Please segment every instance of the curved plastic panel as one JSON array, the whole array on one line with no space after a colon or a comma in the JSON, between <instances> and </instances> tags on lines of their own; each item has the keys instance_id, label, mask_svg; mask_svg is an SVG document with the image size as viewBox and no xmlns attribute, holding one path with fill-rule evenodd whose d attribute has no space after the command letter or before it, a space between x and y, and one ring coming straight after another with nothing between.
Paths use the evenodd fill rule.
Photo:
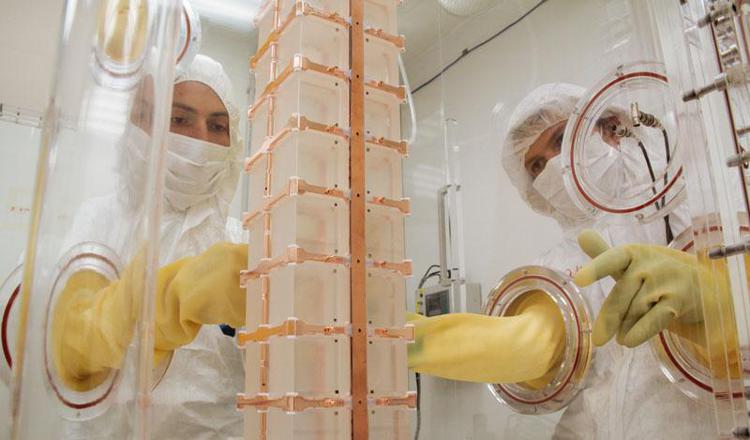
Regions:
<instances>
[{"instance_id":1,"label":"curved plastic panel","mask_svg":"<svg viewBox=\"0 0 750 440\"><path fill-rule=\"evenodd\" d=\"M18 325L4 327L3 337L16 343L12 353L14 394L11 438L52 438L87 437L107 426L116 426L123 436L146 437L149 430L144 406L135 403L148 398L154 379L151 331L145 331L152 320L155 267L150 263L158 258L162 149L169 116L174 69L173 45L176 40L179 10L177 1L118 0L90 1L68 5L53 96L45 115L31 216L31 228L25 253L22 281L13 275L4 285L3 295L19 291L9 313ZM118 316L106 319L114 325L103 330L103 337L68 324L70 304L97 299L116 290L113 286L119 286Z\"/></svg>"},{"instance_id":2,"label":"curved plastic panel","mask_svg":"<svg viewBox=\"0 0 750 440\"><path fill-rule=\"evenodd\" d=\"M188 68L191 63L200 50L202 33L200 16L192 7L189 0L183 0L180 18L180 28L177 43L175 48L177 71L179 72Z\"/></svg>"}]
</instances>

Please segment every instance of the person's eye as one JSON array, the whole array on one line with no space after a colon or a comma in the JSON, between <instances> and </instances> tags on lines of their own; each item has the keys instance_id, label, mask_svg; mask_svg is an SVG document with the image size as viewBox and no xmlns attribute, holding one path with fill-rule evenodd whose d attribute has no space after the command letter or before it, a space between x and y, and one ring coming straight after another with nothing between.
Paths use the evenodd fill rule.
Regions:
<instances>
[{"instance_id":1,"label":"person's eye","mask_svg":"<svg viewBox=\"0 0 750 440\"><path fill-rule=\"evenodd\" d=\"M531 163L530 170L532 177L536 178L543 170L546 164L546 160L542 159L536 159Z\"/></svg>"},{"instance_id":2,"label":"person's eye","mask_svg":"<svg viewBox=\"0 0 750 440\"><path fill-rule=\"evenodd\" d=\"M226 124L216 123L212 123L214 124L210 124L210 129L215 132L222 133L228 133L228 127Z\"/></svg>"},{"instance_id":3,"label":"person's eye","mask_svg":"<svg viewBox=\"0 0 750 440\"><path fill-rule=\"evenodd\" d=\"M172 116L171 121L172 125L176 125L180 126L182 125L186 125L188 121L187 118L179 116Z\"/></svg>"}]
</instances>

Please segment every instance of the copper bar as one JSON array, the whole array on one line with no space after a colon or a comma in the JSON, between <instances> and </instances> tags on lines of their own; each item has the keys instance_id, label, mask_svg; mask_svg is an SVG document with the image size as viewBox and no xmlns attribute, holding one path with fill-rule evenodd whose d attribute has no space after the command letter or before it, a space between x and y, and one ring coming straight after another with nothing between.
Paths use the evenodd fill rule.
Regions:
<instances>
[{"instance_id":1,"label":"copper bar","mask_svg":"<svg viewBox=\"0 0 750 440\"><path fill-rule=\"evenodd\" d=\"M246 212L242 214L242 219L243 229L247 229L250 223L257 217L263 213L259 210L252 213L248 213Z\"/></svg>"},{"instance_id":2,"label":"copper bar","mask_svg":"<svg viewBox=\"0 0 750 440\"><path fill-rule=\"evenodd\" d=\"M264 230L264 238L263 249L264 253L263 254L265 258L270 258L271 252L271 234L270 230L271 226L271 214L267 212L263 212Z\"/></svg>"},{"instance_id":3,"label":"copper bar","mask_svg":"<svg viewBox=\"0 0 750 440\"><path fill-rule=\"evenodd\" d=\"M351 127L350 150L350 174L351 200L350 204L351 300L351 314L350 321L352 325L351 350L352 439L357 440L367 440L369 436L367 362L367 348L368 344L367 329L366 270L365 264L366 250L365 221L366 210L365 195L365 146L364 107L365 103L364 40L364 0L350 0L351 25L350 30L350 66L351 70L350 89L350 121Z\"/></svg>"},{"instance_id":4,"label":"copper bar","mask_svg":"<svg viewBox=\"0 0 750 440\"><path fill-rule=\"evenodd\" d=\"M259 348L260 361L259 370L260 391L266 393L268 389L270 370L270 357L268 344L261 344ZM266 276L261 278L261 324L268 324L270 311L270 278ZM263 254L265 258L269 258L271 253L271 235L270 231L271 223L270 213L266 212L263 215L264 228L263 247ZM269 69L269 81L273 81L277 75L278 53L278 48L275 39L271 47L271 57ZM264 181L264 197L268 197L271 190L271 182L272 156L269 152L266 163L266 171ZM268 102L268 116L266 138L271 138L274 134L273 112L275 99L271 97ZM270 36L278 35L278 28L280 16L280 0L273 0L273 24L274 28ZM259 431L259 438L265 440L268 434L268 414L264 411L260 416ZM261 150L268 150L261 146Z\"/></svg>"},{"instance_id":5,"label":"copper bar","mask_svg":"<svg viewBox=\"0 0 750 440\"><path fill-rule=\"evenodd\" d=\"M310 121L305 117L295 113L289 120L287 126L282 129L274 136L266 141L264 145L264 149L270 152L287 136L296 131L304 131L309 130L334 135L348 141L349 136L346 130L342 129L335 125L327 125L320 123Z\"/></svg>"},{"instance_id":6,"label":"copper bar","mask_svg":"<svg viewBox=\"0 0 750 440\"><path fill-rule=\"evenodd\" d=\"M400 50L404 51L405 45L405 40L404 36L391 34L383 30L378 28L368 27L365 31L365 33L371 36L387 41L392 44Z\"/></svg>"},{"instance_id":7,"label":"copper bar","mask_svg":"<svg viewBox=\"0 0 750 440\"><path fill-rule=\"evenodd\" d=\"M309 184L303 180L296 177L291 177L288 182L287 187L284 191L272 196L267 197L263 207L252 213L244 213L242 219L243 225L246 229L249 223L262 213L270 215L271 209L279 202L288 197L310 193L347 200L349 200L348 194L343 190L336 188L329 188L321 186ZM383 203L376 201L372 203L388 206L392 203L400 205L401 202L384 199ZM267 259L271 255L264 255ZM408 199L404 199L407 203L408 209ZM267 228L270 229L270 223Z\"/></svg>"},{"instance_id":8,"label":"copper bar","mask_svg":"<svg viewBox=\"0 0 750 440\"><path fill-rule=\"evenodd\" d=\"M244 171L249 172L254 166L263 156L267 153L262 146L260 149L250 156L245 159L244 164Z\"/></svg>"},{"instance_id":9,"label":"copper bar","mask_svg":"<svg viewBox=\"0 0 750 440\"><path fill-rule=\"evenodd\" d=\"M399 200L390 199L383 197L373 197L368 200L368 203L397 209L404 214L410 214L410 199L406 198L403 198Z\"/></svg>"},{"instance_id":10,"label":"copper bar","mask_svg":"<svg viewBox=\"0 0 750 440\"><path fill-rule=\"evenodd\" d=\"M332 264L345 265L349 263L349 259L343 256L319 254L308 252L303 249L296 246L289 246L286 253L277 257L271 258L264 258L256 267L251 270L245 270L240 272L240 283L244 286L248 280L256 279L276 268L290 264L300 264L306 261L312 261Z\"/></svg>"},{"instance_id":11,"label":"copper bar","mask_svg":"<svg viewBox=\"0 0 750 440\"><path fill-rule=\"evenodd\" d=\"M390 262L378 260L371 260L369 263L372 267L400 272L403 276L408 276L412 275L412 264L411 260L405 260L402 262Z\"/></svg>"},{"instance_id":12,"label":"copper bar","mask_svg":"<svg viewBox=\"0 0 750 440\"><path fill-rule=\"evenodd\" d=\"M267 440L268 424L268 416L267 412L263 412L259 413L259 415L260 420L259 427L260 431L259 436L259 440Z\"/></svg>"},{"instance_id":13,"label":"copper bar","mask_svg":"<svg viewBox=\"0 0 750 440\"><path fill-rule=\"evenodd\" d=\"M303 10L302 14L309 16L314 16L337 24L345 27L349 27L347 21L337 13L324 11L310 6L306 3L303 3Z\"/></svg>"},{"instance_id":14,"label":"copper bar","mask_svg":"<svg viewBox=\"0 0 750 440\"><path fill-rule=\"evenodd\" d=\"M397 141L389 140L383 137L371 137L365 140L367 143L375 145L386 148L394 149L402 155L404 156L408 155L408 143L405 141Z\"/></svg>"},{"instance_id":15,"label":"copper bar","mask_svg":"<svg viewBox=\"0 0 750 440\"><path fill-rule=\"evenodd\" d=\"M337 66L328 66L313 62L297 53L287 66L274 78L267 83L262 93L262 96L273 95L278 89L293 73L303 71L312 71L344 80L348 80L348 74ZM371 87L379 89L392 94L397 94L402 90L398 88L381 82L371 81ZM275 44L272 49L276 47Z\"/></svg>"},{"instance_id":16,"label":"copper bar","mask_svg":"<svg viewBox=\"0 0 750 440\"><path fill-rule=\"evenodd\" d=\"M416 401L417 394L414 392L407 392L404 396L396 397L383 397L375 398L374 402L376 406L405 406L412 409L416 408Z\"/></svg>"},{"instance_id":17,"label":"copper bar","mask_svg":"<svg viewBox=\"0 0 750 440\"><path fill-rule=\"evenodd\" d=\"M290 195L293 191L297 194L303 194L307 192L327 196L348 200L348 196L343 190L335 188L329 188L310 184L303 180L292 176L290 179Z\"/></svg>"},{"instance_id":18,"label":"copper bar","mask_svg":"<svg viewBox=\"0 0 750 440\"><path fill-rule=\"evenodd\" d=\"M324 74L336 77L343 80L348 80L349 78L348 74L338 66L329 66L313 62L307 58L296 54L294 64L296 70L302 70L315 71Z\"/></svg>"},{"instance_id":19,"label":"copper bar","mask_svg":"<svg viewBox=\"0 0 750 440\"><path fill-rule=\"evenodd\" d=\"M387 339L400 339L408 341L413 341L415 336L415 331L413 325L407 325L407 326L395 328L387 328L381 327L373 329L373 334L375 337Z\"/></svg>"},{"instance_id":20,"label":"copper bar","mask_svg":"<svg viewBox=\"0 0 750 440\"><path fill-rule=\"evenodd\" d=\"M400 101L404 101L406 96L405 88L402 86L394 86L386 83L382 81L375 80L371 80L366 83L367 87L369 87L390 94L394 96Z\"/></svg>"},{"instance_id":21,"label":"copper bar","mask_svg":"<svg viewBox=\"0 0 750 440\"><path fill-rule=\"evenodd\" d=\"M255 116L255 114L257 111L269 97L268 95L261 95L255 102L255 103L251 105L248 111L248 119L252 120Z\"/></svg>"},{"instance_id":22,"label":"copper bar","mask_svg":"<svg viewBox=\"0 0 750 440\"><path fill-rule=\"evenodd\" d=\"M340 408L346 405L345 399L328 397L313 399L300 396L296 394L288 394L284 396L276 398L270 398L265 395L260 395L252 397L248 397L241 393L236 395L236 405L238 409L249 407L253 407L258 410L267 410L271 408L275 408L290 413L301 412L311 408Z\"/></svg>"},{"instance_id":23,"label":"copper bar","mask_svg":"<svg viewBox=\"0 0 750 440\"><path fill-rule=\"evenodd\" d=\"M250 59L250 68L254 70L256 68L259 61L272 45L276 43L279 35L277 31L273 29L269 34L265 41L261 45L256 52Z\"/></svg>"},{"instance_id":24,"label":"copper bar","mask_svg":"<svg viewBox=\"0 0 750 440\"><path fill-rule=\"evenodd\" d=\"M261 285L261 300L263 308L261 316L261 322L265 324L269 322L269 307L270 280L269 276L265 275L260 277Z\"/></svg>"},{"instance_id":25,"label":"copper bar","mask_svg":"<svg viewBox=\"0 0 750 440\"><path fill-rule=\"evenodd\" d=\"M347 326L329 326L310 324L295 318L289 318L279 325L271 327L260 327L251 332L240 331L237 338L239 346L243 346L251 342L256 343L268 341L272 337L276 336L280 337L289 336L309 336L316 335L321 336L344 335L347 333ZM394 338L397 336L392 336L389 338ZM393 329L394 332L398 331Z\"/></svg>"}]
</instances>

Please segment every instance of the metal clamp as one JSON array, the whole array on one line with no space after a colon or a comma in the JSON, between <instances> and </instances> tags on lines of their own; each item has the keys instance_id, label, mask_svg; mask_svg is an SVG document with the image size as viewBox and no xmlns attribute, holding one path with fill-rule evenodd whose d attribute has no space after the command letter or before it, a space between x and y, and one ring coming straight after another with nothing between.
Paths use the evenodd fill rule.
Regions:
<instances>
[{"instance_id":1,"label":"metal clamp","mask_svg":"<svg viewBox=\"0 0 750 440\"><path fill-rule=\"evenodd\" d=\"M712 82L700 88L692 90L684 94L682 98L684 102L698 99L709 93L716 91L724 91L731 85L742 84L746 82L746 77L748 74L748 67L741 64L732 67L728 70L716 76Z\"/></svg>"},{"instance_id":2,"label":"metal clamp","mask_svg":"<svg viewBox=\"0 0 750 440\"><path fill-rule=\"evenodd\" d=\"M709 7L709 12L703 17L698 20L697 26L702 28L712 23L719 24L732 17L734 13L734 7L733 2L725 0L712 1Z\"/></svg>"},{"instance_id":3,"label":"metal clamp","mask_svg":"<svg viewBox=\"0 0 750 440\"><path fill-rule=\"evenodd\" d=\"M712 250L708 253L709 258L714 259L720 259L728 257L745 253L750 253L750 241L744 241L746 242L734 244L726 246L722 246L716 249Z\"/></svg>"},{"instance_id":4,"label":"metal clamp","mask_svg":"<svg viewBox=\"0 0 750 440\"><path fill-rule=\"evenodd\" d=\"M747 166L750 162L750 151L746 151L729 157L726 161L727 167L734 167Z\"/></svg>"}]
</instances>

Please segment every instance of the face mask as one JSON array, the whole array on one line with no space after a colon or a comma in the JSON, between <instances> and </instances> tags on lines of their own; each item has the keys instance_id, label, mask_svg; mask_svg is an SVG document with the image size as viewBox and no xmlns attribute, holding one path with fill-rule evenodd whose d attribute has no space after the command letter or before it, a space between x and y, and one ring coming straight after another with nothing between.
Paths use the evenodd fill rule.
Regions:
<instances>
[{"instance_id":1,"label":"face mask","mask_svg":"<svg viewBox=\"0 0 750 440\"><path fill-rule=\"evenodd\" d=\"M624 188L626 183L623 174L624 165L620 151L605 142L600 135L596 134L591 136L586 146L587 150L586 157L587 164L586 171L587 175L586 180L595 186L599 197L603 196L613 198L618 196L620 191Z\"/></svg>"},{"instance_id":2,"label":"face mask","mask_svg":"<svg viewBox=\"0 0 750 440\"><path fill-rule=\"evenodd\" d=\"M585 220L588 216L587 213L580 209L570 197L563 183L562 164L561 155L558 155L547 162L542 172L536 178L533 183L533 188L557 211L569 219L575 221Z\"/></svg>"},{"instance_id":3,"label":"face mask","mask_svg":"<svg viewBox=\"0 0 750 440\"><path fill-rule=\"evenodd\" d=\"M230 165L229 160L230 148L185 136L169 132L166 160L166 172L164 193L167 201L172 207L178 210L184 210L207 200L216 195L220 188L220 185L229 172Z\"/></svg>"}]
</instances>

